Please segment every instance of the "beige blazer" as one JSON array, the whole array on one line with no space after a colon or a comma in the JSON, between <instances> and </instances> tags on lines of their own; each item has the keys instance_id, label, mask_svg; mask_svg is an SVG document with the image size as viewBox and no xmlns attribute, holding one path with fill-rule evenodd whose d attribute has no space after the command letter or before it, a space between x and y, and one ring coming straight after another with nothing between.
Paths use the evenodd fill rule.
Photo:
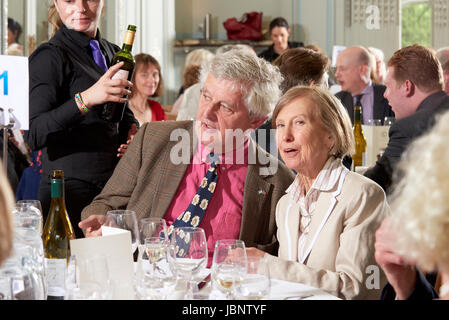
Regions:
<instances>
[{"instance_id":1,"label":"beige blazer","mask_svg":"<svg viewBox=\"0 0 449 320\"><path fill-rule=\"evenodd\" d=\"M386 278L381 269L375 262L374 253L375 232L384 218L389 214L389 208L384 191L375 183L359 174L346 171L346 175L334 189L328 192L322 192L317 201L311 224L306 246L306 253L310 247L310 252L305 258L304 263L298 262L298 243L300 218L299 205L290 199L290 194L283 195L276 208L277 237L280 245L278 257L267 254L265 255L269 261L271 276L277 279L292 281L319 288L343 299L379 299L380 291L386 283Z\"/></svg>"}]
</instances>

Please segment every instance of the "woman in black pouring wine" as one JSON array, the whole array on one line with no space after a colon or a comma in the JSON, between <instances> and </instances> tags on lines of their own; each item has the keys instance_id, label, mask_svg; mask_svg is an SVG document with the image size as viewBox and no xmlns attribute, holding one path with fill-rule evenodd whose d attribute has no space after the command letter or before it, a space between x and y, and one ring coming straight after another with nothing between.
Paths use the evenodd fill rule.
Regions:
<instances>
[{"instance_id":1,"label":"woman in black pouring wine","mask_svg":"<svg viewBox=\"0 0 449 320\"><path fill-rule=\"evenodd\" d=\"M104 0L54 0L49 10L49 21L54 27L55 33L48 43L40 45L29 59L30 89L30 128L26 136L28 144L32 150L42 150L42 177L39 193L45 219L49 209L51 197L49 174L54 170L63 170L65 177L65 197L67 210L77 238L83 237L83 233L78 227L81 212L100 192L112 174L121 154L119 150L136 131L136 121L130 110L126 107L122 119L118 122L103 120L102 112L106 103L124 104L132 83L127 80L111 79L124 63L119 63L111 67L113 56L120 48L102 38L98 29L98 24L104 5Z\"/></svg>"}]
</instances>

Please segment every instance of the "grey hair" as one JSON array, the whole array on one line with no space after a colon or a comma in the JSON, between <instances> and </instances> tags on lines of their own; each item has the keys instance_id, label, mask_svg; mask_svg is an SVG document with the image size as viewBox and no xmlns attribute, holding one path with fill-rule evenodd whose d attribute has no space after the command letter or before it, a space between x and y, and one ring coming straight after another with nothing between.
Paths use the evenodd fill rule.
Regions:
<instances>
[{"instance_id":1,"label":"grey hair","mask_svg":"<svg viewBox=\"0 0 449 320\"><path fill-rule=\"evenodd\" d=\"M221 54L217 54L211 62L202 65L200 79L201 86L202 88L209 74L218 79L223 79L235 82L244 97L244 102L249 112L250 118L260 118L269 117L281 95L281 91L279 87L282 81L282 76L278 68L265 60L245 50L234 50L236 49Z\"/></svg>"},{"instance_id":2,"label":"grey hair","mask_svg":"<svg viewBox=\"0 0 449 320\"><path fill-rule=\"evenodd\" d=\"M443 65L447 62L449 61L449 47L441 47L443 48L439 48L436 52L436 56L439 61L440 61L441 65Z\"/></svg>"}]
</instances>

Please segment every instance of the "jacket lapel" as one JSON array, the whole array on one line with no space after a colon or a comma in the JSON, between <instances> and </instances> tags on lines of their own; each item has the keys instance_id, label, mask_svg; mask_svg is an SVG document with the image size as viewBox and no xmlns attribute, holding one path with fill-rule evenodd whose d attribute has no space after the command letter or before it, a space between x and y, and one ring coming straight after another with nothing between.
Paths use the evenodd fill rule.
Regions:
<instances>
[{"instance_id":1,"label":"jacket lapel","mask_svg":"<svg viewBox=\"0 0 449 320\"><path fill-rule=\"evenodd\" d=\"M163 218L173 199L190 163L174 164L170 159L171 149L179 142L175 141L169 143L168 147L163 149L163 153L160 154L161 164L160 169L157 170L158 174L158 184L154 191L154 198L151 209L151 216L156 217ZM189 130L191 139L190 142L190 162L192 162L192 159L195 149L193 145L192 133L193 135L192 125L185 129Z\"/></svg>"},{"instance_id":2,"label":"jacket lapel","mask_svg":"<svg viewBox=\"0 0 449 320\"><path fill-rule=\"evenodd\" d=\"M253 140L250 140L250 144L248 149L248 153L252 153L253 158L249 154L249 159L257 159L256 160L256 164L249 164L247 170L244 189L244 193L242 213L242 219L239 239L252 244L257 237L256 231L264 229L256 227L258 224L265 223L260 217L260 213L263 209L266 201L270 198L269 196L271 191L272 185L266 181L264 176L261 175L261 169L268 166L261 165L257 156L259 152L267 153L260 149Z\"/></svg>"},{"instance_id":3,"label":"jacket lapel","mask_svg":"<svg viewBox=\"0 0 449 320\"><path fill-rule=\"evenodd\" d=\"M373 92L374 96L373 105L373 119L380 119L383 124L384 118L384 105L382 102L383 98L383 94L380 91L381 87L374 85L373 86Z\"/></svg>"}]
</instances>

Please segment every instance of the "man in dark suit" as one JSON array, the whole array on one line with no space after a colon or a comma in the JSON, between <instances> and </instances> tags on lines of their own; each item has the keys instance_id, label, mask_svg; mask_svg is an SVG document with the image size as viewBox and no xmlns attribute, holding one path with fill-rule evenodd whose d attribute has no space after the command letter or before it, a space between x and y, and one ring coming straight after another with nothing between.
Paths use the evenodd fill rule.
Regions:
<instances>
[{"instance_id":1,"label":"man in dark suit","mask_svg":"<svg viewBox=\"0 0 449 320\"><path fill-rule=\"evenodd\" d=\"M368 124L368 120L375 119L380 119L383 124L385 117L394 117L394 114L387 100L384 98L385 86L373 83L370 76L372 67L371 68L373 58L365 48L357 46L353 46L346 49L339 54L337 58L337 67L335 75L342 90L336 94L347 110L352 122L354 121L354 104L361 104L362 108L362 124Z\"/></svg>"},{"instance_id":2,"label":"man in dark suit","mask_svg":"<svg viewBox=\"0 0 449 320\"><path fill-rule=\"evenodd\" d=\"M293 173L284 165L257 146L247 135L263 123L279 98L281 76L278 70L268 62L252 54L239 50L233 50L215 57L210 64L202 69L202 90L196 122L188 121L150 123L141 127L104 189L82 213L81 228L85 229L86 236L98 236L100 227L108 210L123 208L134 210L139 218L148 217L165 218L170 231L178 219L187 222L192 215L192 226L199 226L205 230L210 259L213 254L215 241L222 239L243 239L247 246L255 246L266 252L277 253L275 210L277 203L294 179ZM210 190L205 184L209 180L202 177L213 167L208 157L211 150L220 160L216 167L217 181L200 222L194 212L190 210L190 204L197 206L196 193L201 188ZM244 135L243 139L238 139L237 132Z\"/></svg>"},{"instance_id":3,"label":"man in dark suit","mask_svg":"<svg viewBox=\"0 0 449 320\"><path fill-rule=\"evenodd\" d=\"M433 52L427 48L418 45L414 45L397 50L388 63L386 82L387 89L385 95L393 109L398 120L391 127L389 133L389 142L383 155L376 165L368 170L364 175L379 183L387 192L392 182L394 176L394 185L401 176L395 167L404 152L413 140L427 132L435 124L435 118L439 113L449 110L449 97L443 90L443 76L441 66ZM426 297L430 299L435 297L435 292L429 288L429 282L416 269L413 265L405 261L389 247L383 234L383 226L376 232L376 260L386 274L389 284L384 289L382 299L413 299L413 297Z\"/></svg>"}]
</instances>

